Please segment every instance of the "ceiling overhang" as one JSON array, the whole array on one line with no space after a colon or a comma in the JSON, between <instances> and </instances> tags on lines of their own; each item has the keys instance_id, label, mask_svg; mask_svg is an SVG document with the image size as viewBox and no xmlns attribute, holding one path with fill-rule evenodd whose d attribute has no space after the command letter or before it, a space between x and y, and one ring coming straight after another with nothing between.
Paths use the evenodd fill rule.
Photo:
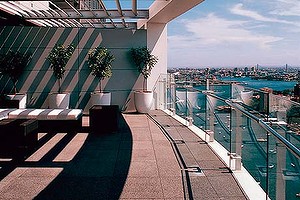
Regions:
<instances>
[{"instance_id":1,"label":"ceiling overhang","mask_svg":"<svg viewBox=\"0 0 300 200\"><path fill-rule=\"evenodd\" d=\"M138 27L142 27L147 23L162 23L166 24L189 10L193 8L204 1L205 0L190 0L186 1L178 0L166 0L164 1L154 1L152 5L150 6L149 11L149 19L147 20L139 20L138 25Z\"/></svg>"},{"instance_id":2,"label":"ceiling overhang","mask_svg":"<svg viewBox=\"0 0 300 200\"><path fill-rule=\"evenodd\" d=\"M136 24L139 19L143 19L147 20L149 17L149 13L148 9L138 9L137 4L137 0L131 0L131 8L123 9L119 0L110 0L109 2L105 0L87 0L83 1L69 0L35 1L33 1L0 1L0 10L11 15L23 19L19 21L25 21L39 26L62 27L93 27L111 29L109 28L131 29L135 29L137 28ZM111 4L114 3L113 8L108 7L107 4Z\"/></svg>"},{"instance_id":3,"label":"ceiling overhang","mask_svg":"<svg viewBox=\"0 0 300 200\"><path fill-rule=\"evenodd\" d=\"M0 24L10 21L6 19L5 15L1 15L2 12L10 15L14 18L18 19L19 23L23 25L32 24L39 26L62 27L92 27L110 29L136 29L147 28L146 23L167 23L204 1L204 0L130 0L48 0L36 1L38 0L26 1L0 1ZM149 5L143 8L140 5L149 4Z\"/></svg>"}]
</instances>

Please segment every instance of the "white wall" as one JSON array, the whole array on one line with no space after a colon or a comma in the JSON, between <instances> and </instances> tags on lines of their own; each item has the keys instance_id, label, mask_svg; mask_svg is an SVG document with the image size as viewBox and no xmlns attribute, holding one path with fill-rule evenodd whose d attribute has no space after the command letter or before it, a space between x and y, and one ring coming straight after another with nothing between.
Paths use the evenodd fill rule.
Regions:
<instances>
[{"instance_id":1,"label":"white wall","mask_svg":"<svg viewBox=\"0 0 300 200\"><path fill-rule=\"evenodd\" d=\"M161 23L148 23L147 26L147 45L154 55L158 57L158 62L154 69L153 70L151 76L149 77L148 86L149 89L153 89L154 86L158 78L161 74L166 74L167 72L167 24Z\"/></svg>"}]
</instances>

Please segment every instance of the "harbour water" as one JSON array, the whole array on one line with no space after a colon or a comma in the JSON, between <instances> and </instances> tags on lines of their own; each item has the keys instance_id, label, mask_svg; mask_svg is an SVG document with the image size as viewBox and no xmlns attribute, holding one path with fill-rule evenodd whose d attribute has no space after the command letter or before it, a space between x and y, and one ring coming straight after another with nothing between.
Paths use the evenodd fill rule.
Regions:
<instances>
[{"instance_id":1,"label":"harbour water","mask_svg":"<svg viewBox=\"0 0 300 200\"><path fill-rule=\"evenodd\" d=\"M297 82L295 81L278 81L260 80L256 80L252 79L249 77L223 77L225 78L220 78L220 80L228 81L232 81L239 82L246 88L260 89L265 87L273 89L275 91L281 91L288 90L292 91ZM217 95L221 97L226 99L231 97L232 88L228 85L212 85L214 86L210 86L210 89L215 91ZM197 107L201 109L204 113L205 109L205 95L200 92L198 94ZM206 90L206 85L199 85L194 87L194 89L196 89L200 91ZM222 102L217 102L217 106L221 106L225 104ZM184 104L183 107L185 107Z\"/></svg>"},{"instance_id":2,"label":"harbour water","mask_svg":"<svg viewBox=\"0 0 300 200\"><path fill-rule=\"evenodd\" d=\"M252 79L249 77L222 77L224 78L220 78L220 80L229 81L237 81L242 83L246 86L251 88L258 89L266 87L270 88L276 91L291 90L293 89L297 82L295 81L278 81L266 80L260 79L262 80L256 80Z\"/></svg>"}]
</instances>

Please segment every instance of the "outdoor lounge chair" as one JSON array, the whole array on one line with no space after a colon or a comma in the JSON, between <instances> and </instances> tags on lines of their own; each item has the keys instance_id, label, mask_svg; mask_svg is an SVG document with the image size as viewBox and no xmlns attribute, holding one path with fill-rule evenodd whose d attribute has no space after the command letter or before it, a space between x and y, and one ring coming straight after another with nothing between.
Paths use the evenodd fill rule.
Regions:
<instances>
[{"instance_id":1,"label":"outdoor lounge chair","mask_svg":"<svg viewBox=\"0 0 300 200\"><path fill-rule=\"evenodd\" d=\"M17 109L10 112L9 111L8 118L11 119L34 119L38 120L39 124L39 132L72 132L80 130L82 126L82 115L83 113L81 109L33 109L29 108L27 109Z\"/></svg>"},{"instance_id":2,"label":"outdoor lounge chair","mask_svg":"<svg viewBox=\"0 0 300 200\"><path fill-rule=\"evenodd\" d=\"M8 109L0 109L0 120L8 118L8 114L13 111L17 109L12 109L6 108Z\"/></svg>"}]
</instances>

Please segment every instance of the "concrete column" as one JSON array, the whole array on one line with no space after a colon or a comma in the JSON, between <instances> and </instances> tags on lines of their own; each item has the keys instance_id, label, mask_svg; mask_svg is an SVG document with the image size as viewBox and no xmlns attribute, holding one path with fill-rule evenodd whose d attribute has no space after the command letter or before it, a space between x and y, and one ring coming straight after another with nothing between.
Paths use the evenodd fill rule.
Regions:
<instances>
[{"instance_id":1,"label":"concrete column","mask_svg":"<svg viewBox=\"0 0 300 200\"><path fill-rule=\"evenodd\" d=\"M149 50L150 50L152 54L158 57L158 62L154 68L152 70L151 75L148 79L148 83L147 89L152 90L161 74L167 74L167 24L163 23L147 23L147 46Z\"/></svg>"}]
</instances>

